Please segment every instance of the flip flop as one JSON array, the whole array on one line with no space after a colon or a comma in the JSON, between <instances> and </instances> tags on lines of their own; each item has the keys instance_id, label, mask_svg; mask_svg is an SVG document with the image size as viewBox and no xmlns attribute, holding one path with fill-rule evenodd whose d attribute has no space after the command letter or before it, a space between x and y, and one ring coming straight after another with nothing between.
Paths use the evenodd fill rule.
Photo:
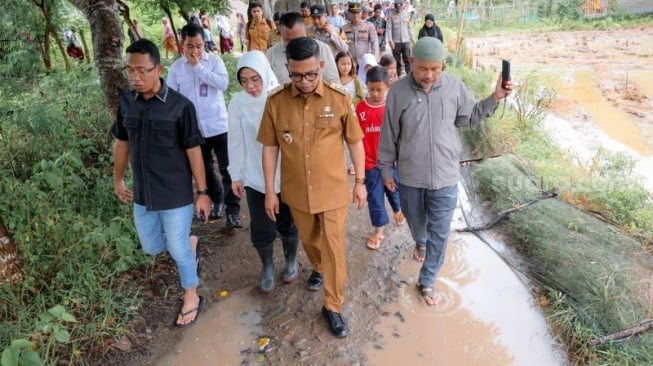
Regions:
<instances>
[{"instance_id":1,"label":"flip flop","mask_svg":"<svg viewBox=\"0 0 653 366\"><path fill-rule=\"evenodd\" d=\"M384 238L384 236L382 235L375 235L373 236L368 238L367 244L366 245L368 249L373 250L378 250L380 246L381 242Z\"/></svg>"},{"instance_id":2,"label":"flip flop","mask_svg":"<svg viewBox=\"0 0 653 366\"><path fill-rule=\"evenodd\" d=\"M425 260L426 251L426 247L427 246L423 245L416 244L412 254L412 258L417 261L422 262Z\"/></svg>"},{"instance_id":3,"label":"flip flop","mask_svg":"<svg viewBox=\"0 0 653 366\"><path fill-rule=\"evenodd\" d=\"M176 317L173 324L177 327L186 327L191 325L196 322L202 309L203 303L203 298L202 296L198 296L199 299L198 306L185 312L182 312L183 304L180 307ZM184 317L196 311L196 315L194 319L188 323L184 324L179 324L178 325L177 320L180 316Z\"/></svg>"},{"instance_id":4,"label":"flip flop","mask_svg":"<svg viewBox=\"0 0 653 366\"><path fill-rule=\"evenodd\" d=\"M438 304L440 300L440 296L435 292L434 288L425 286L418 283L417 284L417 288L423 298L425 302L428 306L434 306Z\"/></svg>"}]
</instances>

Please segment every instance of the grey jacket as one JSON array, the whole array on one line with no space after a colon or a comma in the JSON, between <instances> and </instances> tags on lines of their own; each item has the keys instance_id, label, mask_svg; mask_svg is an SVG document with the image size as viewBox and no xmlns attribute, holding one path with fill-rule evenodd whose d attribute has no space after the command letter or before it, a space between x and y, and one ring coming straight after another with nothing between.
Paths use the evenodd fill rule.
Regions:
<instances>
[{"instance_id":1,"label":"grey jacket","mask_svg":"<svg viewBox=\"0 0 653 366\"><path fill-rule=\"evenodd\" d=\"M388 92L378 151L377 166L382 172L383 180L393 178L392 168L396 160L400 184L417 188L438 189L456 184L459 177L459 162L461 155L461 144L456 127L474 126L493 114L497 105L492 96L477 102L473 94L461 80L443 71L441 75L427 95L414 80L411 74L396 81Z\"/></svg>"}]
</instances>

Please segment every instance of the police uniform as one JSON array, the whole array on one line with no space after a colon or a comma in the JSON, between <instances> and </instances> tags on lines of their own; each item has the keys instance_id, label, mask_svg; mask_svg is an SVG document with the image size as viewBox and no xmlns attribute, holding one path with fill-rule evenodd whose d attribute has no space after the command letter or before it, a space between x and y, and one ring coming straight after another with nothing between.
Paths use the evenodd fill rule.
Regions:
<instances>
[{"instance_id":1,"label":"police uniform","mask_svg":"<svg viewBox=\"0 0 653 366\"><path fill-rule=\"evenodd\" d=\"M369 53L373 54L378 62L379 58L379 48L378 37L374 25L368 21L362 20L360 24L356 25L349 23L343 27L347 44L350 52L357 62L364 54ZM349 13L359 13L362 11L360 3L353 3L349 3Z\"/></svg>"},{"instance_id":2,"label":"police uniform","mask_svg":"<svg viewBox=\"0 0 653 366\"><path fill-rule=\"evenodd\" d=\"M334 29L336 33L330 33L325 30L317 29L314 21L312 25L306 28L306 32L307 36L325 43L330 47L334 55L336 55L340 52L344 52L348 51L348 45L344 38L344 34L340 28L330 25ZM320 5L314 5L310 7L312 17L317 17L326 16L326 9Z\"/></svg>"},{"instance_id":3,"label":"police uniform","mask_svg":"<svg viewBox=\"0 0 653 366\"><path fill-rule=\"evenodd\" d=\"M257 139L265 146L278 146L280 151L281 198L290 208L306 253L314 269L322 274L324 281L324 305L329 311L340 312L344 299L344 286L346 278L345 239L347 207L352 197L345 167L343 138L349 144L356 143L364 137L347 91L324 81L319 81L314 93L306 99L291 82L282 86L268 96Z\"/></svg>"}]
</instances>

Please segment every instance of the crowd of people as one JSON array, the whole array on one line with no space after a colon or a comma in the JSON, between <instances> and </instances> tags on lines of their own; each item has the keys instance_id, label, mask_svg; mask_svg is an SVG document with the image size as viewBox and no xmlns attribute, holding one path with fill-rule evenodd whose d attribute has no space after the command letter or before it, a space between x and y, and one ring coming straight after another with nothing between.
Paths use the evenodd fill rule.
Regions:
<instances>
[{"instance_id":1,"label":"crowd of people","mask_svg":"<svg viewBox=\"0 0 653 366\"><path fill-rule=\"evenodd\" d=\"M287 285L299 279L297 252L300 241L313 269L305 287L311 291L324 290L322 313L335 337L346 337L350 328L341 311L345 300L346 264L346 222L349 203L362 210L366 203L372 226L365 246L374 251L382 247L385 227L391 221L384 204L387 198L396 225L408 224L415 243L413 259L423 262L416 289L427 305L436 305L439 299L433 284L443 263L451 219L456 203L460 144L455 128L472 126L491 116L500 100L511 93L511 82L503 84L499 75L493 94L478 102L461 80L445 72L445 52L441 32L433 32L434 16L426 15L424 29L415 40L406 3L396 0L389 10L383 4L349 3L344 17L342 3L326 7L302 3L300 11L275 14L272 22L265 18L262 4L250 3L247 17L238 14L237 35L247 50L238 60L235 78L241 87L226 107L224 94L230 79L221 57L206 47L209 41L202 15L180 29L183 55L170 66L166 81L162 79L163 68L158 47L148 39L135 40L127 49L125 75L134 89L122 95L112 132L114 136L114 191L120 202L133 204L136 229L144 252L154 255L167 250L178 265L184 296L174 323L182 327L196 322L204 304L196 289L202 262L199 237L190 234L193 215L205 222L226 216L226 228L241 228L240 199L248 200L250 239L261 261L260 290L267 294L275 289L277 277L273 258L275 238L280 235L285 264L280 279ZM131 165L134 187L129 189L123 177ZM269 42L275 33L280 41ZM348 169L354 176L351 188ZM216 158L220 178L214 169Z\"/></svg>"}]
</instances>

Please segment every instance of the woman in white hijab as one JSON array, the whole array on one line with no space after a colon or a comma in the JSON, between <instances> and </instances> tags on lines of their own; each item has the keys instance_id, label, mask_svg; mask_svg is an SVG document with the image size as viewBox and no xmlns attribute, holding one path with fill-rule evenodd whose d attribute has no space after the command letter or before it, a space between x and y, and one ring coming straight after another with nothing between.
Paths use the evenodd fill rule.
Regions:
<instances>
[{"instance_id":1,"label":"woman in white hijab","mask_svg":"<svg viewBox=\"0 0 653 366\"><path fill-rule=\"evenodd\" d=\"M360 59L358 65L358 77L365 92L367 92L366 77L367 71L373 67L378 65L378 64L374 55L369 53L365 53Z\"/></svg>"},{"instance_id":2,"label":"woman in white hijab","mask_svg":"<svg viewBox=\"0 0 653 366\"><path fill-rule=\"evenodd\" d=\"M281 277L284 283L292 283L298 278L299 270L296 255L298 240L298 235L288 207L280 201L280 210L275 222L271 221L265 213L265 186L262 163L262 146L256 139L268 93L279 85L265 55L261 51L253 50L241 56L237 64L237 79L243 90L234 94L228 106L228 146L229 162L228 171L232 178L232 187L234 194L240 198L246 194L250 215L250 226L251 240L259 255L263 266L260 284L261 291L268 293L275 288L275 274L273 258L273 243L279 231L281 235L285 260L285 267ZM279 167L275 179L275 189L278 195L280 191Z\"/></svg>"}]
</instances>

